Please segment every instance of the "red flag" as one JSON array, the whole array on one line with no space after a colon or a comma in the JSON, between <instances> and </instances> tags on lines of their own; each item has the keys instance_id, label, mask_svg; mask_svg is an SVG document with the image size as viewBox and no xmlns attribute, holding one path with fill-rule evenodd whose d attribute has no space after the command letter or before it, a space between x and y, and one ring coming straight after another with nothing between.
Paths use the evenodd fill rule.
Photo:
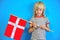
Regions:
<instances>
[{"instance_id":1,"label":"red flag","mask_svg":"<svg viewBox=\"0 0 60 40\"><path fill-rule=\"evenodd\" d=\"M11 15L10 14L10 19L9 19L7 27L5 32L4 35L8 37L14 38L16 40L21 40L22 35L24 31L26 25L26 21L15 16Z\"/></svg>"}]
</instances>

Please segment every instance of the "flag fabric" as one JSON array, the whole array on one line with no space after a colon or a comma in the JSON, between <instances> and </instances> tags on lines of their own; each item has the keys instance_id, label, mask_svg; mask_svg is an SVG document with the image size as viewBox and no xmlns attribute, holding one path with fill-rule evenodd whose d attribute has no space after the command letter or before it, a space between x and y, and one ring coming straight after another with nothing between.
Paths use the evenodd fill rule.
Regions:
<instances>
[{"instance_id":1,"label":"flag fabric","mask_svg":"<svg viewBox=\"0 0 60 40\"><path fill-rule=\"evenodd\" d=\"M10 15L10 20L9 18L8 24L5 31L4 35L8 37L13 38L16 40L21 40L22 35L24 31L26 25L26 21L22 19L12 15Z\"/></svg>"}]
</instances>

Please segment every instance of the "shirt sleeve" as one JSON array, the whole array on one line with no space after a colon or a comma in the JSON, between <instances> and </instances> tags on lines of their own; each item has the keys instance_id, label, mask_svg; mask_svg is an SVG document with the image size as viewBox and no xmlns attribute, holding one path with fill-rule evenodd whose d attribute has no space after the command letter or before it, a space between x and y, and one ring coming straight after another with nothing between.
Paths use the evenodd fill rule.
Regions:
<instances>
[{"instance_id":1,"label":"shirt sleeve","mask_svg":"<svg viewBox=\"0 0 60 40\"><path fill-rule=\"evenodd\" d=\"M30 18L32 19L29 21L33 22L34 20L34 18Z\"/></svg>"},{"instance_id":2,"label":"shirt sleeve","mask_svg":"<svg viewBox=\"0 0 60 40\"><path fill-rule=\"evenodd\" d=\"M49 24L50 24L49 20L46 18L46 23Z\"/></svg>"}]
</instances>

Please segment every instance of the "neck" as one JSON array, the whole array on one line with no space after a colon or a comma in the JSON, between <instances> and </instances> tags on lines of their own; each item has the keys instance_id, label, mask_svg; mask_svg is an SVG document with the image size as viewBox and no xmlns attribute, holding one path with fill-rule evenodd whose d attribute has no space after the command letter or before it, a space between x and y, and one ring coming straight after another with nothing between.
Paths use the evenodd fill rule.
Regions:
<instances>
[{"instance_id":1,"label":"neck","mask_svg":"<svg viewBox=\"0 0 60 40\"><path fill-rule=\"evenodd\" d=\"M43 16L36 16L36 18L43 18Z\"/></svg>"}]
</instances>

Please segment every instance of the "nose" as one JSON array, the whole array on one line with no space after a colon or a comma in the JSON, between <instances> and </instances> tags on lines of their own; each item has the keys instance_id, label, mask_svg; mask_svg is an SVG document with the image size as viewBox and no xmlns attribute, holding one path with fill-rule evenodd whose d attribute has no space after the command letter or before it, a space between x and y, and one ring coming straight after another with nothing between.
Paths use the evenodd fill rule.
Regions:
<instances>
[{"instance_id":1,"label":"nose","mask_svg":"<svg viewBox=\"0 0 60 40\"><path fill-rule=\"evenodd\" d=\"M39 10L36 12L41 13L41 11Z\"/></svg>"}]
</instances>

